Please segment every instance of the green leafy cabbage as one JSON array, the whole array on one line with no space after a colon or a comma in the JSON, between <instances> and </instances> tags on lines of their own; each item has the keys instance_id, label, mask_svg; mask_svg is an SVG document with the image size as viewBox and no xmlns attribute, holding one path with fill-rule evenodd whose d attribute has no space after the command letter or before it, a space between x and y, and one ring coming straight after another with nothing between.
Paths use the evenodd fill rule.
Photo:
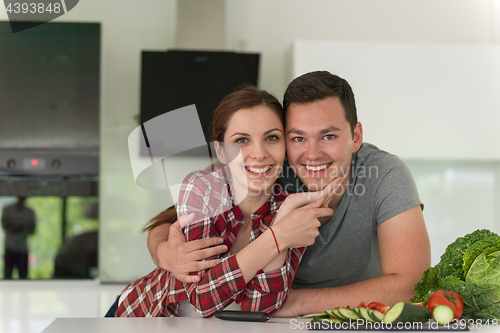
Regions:
<instances>
[{"instance_id":1,"label":"green leafy cabbage","mask_svg":"<svg viewBox=\"0 0 500 333\"><path fill-rule=\"evenodd\" d=\"M474 243L466 249L463 258L463 272L466 276L471 266L478 256L482 254L487 255L494 252L500 251L500 242L498 238L498 235L494 234L494 235L489 236L482 240Z\"/></svg>"},{"instance_id":2,"label":"green leafy cabbage","mask_svg":"<svg viewBox=\"0 0 500 333\"><path fill-rule=\"evenodd\" d=\"M414 287L416 294L412 301L425 303L433 292L439 290L455 291L461 295L465 306L462 318L500 319L500 235L485 229L481 229L457 239L447 247L438 264L425 271L422 278Z\"/></svg>"},{"instance_id":3,"label":"green leafy cabbage","mask_svg":"<svg viewBox=\"0 0 500 333\"><path fill-rule=\"evenodd\" d=\"M476 284L495 285L500 285L500 250L492 253L488 254L483 253L479 254L470 267L469 271L467 272L465 280Z\"/></svg>"}]
</instances>

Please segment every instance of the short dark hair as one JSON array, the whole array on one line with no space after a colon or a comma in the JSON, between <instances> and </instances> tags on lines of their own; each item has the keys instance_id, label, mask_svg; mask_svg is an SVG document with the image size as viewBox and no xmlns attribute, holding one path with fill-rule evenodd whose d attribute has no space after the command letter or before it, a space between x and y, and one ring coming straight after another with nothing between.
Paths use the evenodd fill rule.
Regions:
<instances>
[{"instance_id":1,"label":"short dark hair","mask_svg":"<svg viewBox=\"0 0 500 333\"><path fill-rule=\"evenodd\" d=\"M283 108L286 116L289 106L294 103L299 104L305 104L321 100L328 97L338 97L344 109L346 119L349 123L353 135L357 122L358 122L354 94L348 82L344 79L332 74L327 71L314 71L295 78L288 86L285 92L283 102Z\"/></svg>"}]
</instances>

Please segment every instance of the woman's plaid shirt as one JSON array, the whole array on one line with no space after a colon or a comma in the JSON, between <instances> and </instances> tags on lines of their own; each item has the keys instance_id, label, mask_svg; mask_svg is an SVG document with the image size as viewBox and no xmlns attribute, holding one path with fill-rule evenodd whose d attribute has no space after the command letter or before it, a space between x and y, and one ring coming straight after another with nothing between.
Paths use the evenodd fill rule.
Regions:
<instances>
[{"instance_id":1,"label":"woman's plaid shirt","mask_svg":"<svg viewBox=\"0 0 500 333\"><path fill-rule=\"evenodd\" d=\"M196 283L183 283L168 272L158 268L146 276L130 284L125 290L130 292L118 308L116 316L148 317L153 316L178 316L178 302L188 299L193 307L200 316L209 317L222 310L234 301L241 304L242 311L261 311L272 314L282 307L305 248L288 249L284 265L279 269L264 273L262 270L246 285L234 254L227 253L217 256L222 261L211 269L197 272L201 279ZM243 214L232 198L230 187L231 182L227 167L214 172L198 171L187 176L181 188L177 210L179 216L195 213L195 221L184 228L187 241L211 237L221 237L230 250L243 222ZM287 196L282 185L278 181L273 188L273 193L268 201L252 215L252 223L250 242L254 240L272 225L281 204ZM213 257L206 260L217 258Z\"/></svg>"}]
</instances>

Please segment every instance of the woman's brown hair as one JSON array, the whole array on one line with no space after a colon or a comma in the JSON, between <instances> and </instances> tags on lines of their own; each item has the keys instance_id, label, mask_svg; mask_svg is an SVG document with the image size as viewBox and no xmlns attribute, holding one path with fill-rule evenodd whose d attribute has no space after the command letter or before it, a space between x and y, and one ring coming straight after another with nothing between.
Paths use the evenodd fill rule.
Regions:
<instances>
[{"instance_id":1,"label":"woman's brown hair","mask_svg":"<svg viewBox=\"0 0 500 333\"><path fill-rule=\"evenodd\" d=\"M264 90L260 90L254 86L245 86L226 96L215 110L212 123L212 140L215 141L223 142L225 133L230 119L238 110L251 108L263 105L269 107L278 116L282 123L284 123L284 113L280 102L271 94Z\"/></svg>"},{"instance_id":2,"label":"woman's brown hair","mask_svg":"<svg viewBox=\"0 0 500 333\"><path fill-rule=\"evenodd\" d=\"M143 229L142 231L144 232L149 231L163 224L170 223L174 223L177 219L177 215L175 207L175 205L172 205L165 210L160 213L149 221Z\"/></svg>"},{"instance_id":3,"label":"woman's brown hair","mask_svg":"<svg viewBox=\"0 0 500 333\"><path fill-rule=\"evenodd\" d=\"M284 122L284 114L283 109L279 101L271 94L264 90L260 90L254 86L245 86L224 97L214 113L212 124L212 139L215 141L223 142L225 133L230 119L238 110L251 108L263 105L269 107L278 116L282 123ZM175 205L173 205L160 213L149 221L143 229L143 232L151 230L163 224L170 223L174 223L177 219Z\"/></svg>"}]
</instances>

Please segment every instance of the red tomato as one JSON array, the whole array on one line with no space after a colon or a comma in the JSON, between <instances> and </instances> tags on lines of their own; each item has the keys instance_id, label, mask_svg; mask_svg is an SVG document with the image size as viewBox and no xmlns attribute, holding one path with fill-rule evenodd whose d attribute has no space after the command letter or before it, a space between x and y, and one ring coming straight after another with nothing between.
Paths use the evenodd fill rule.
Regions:
<instances>
[{"instance_id":1,"label":"red tomato","mask_svg":"<svg viewBox=\"0 0 500 333\"><path fill-rule=\"evenodd\" d=\"M368 310L369 309L377 310L383 314L386 314L390 307L380 302L372 302L367 305Z\"/></svg>"},{"instance_id":2,"label":"red tomato","mask_svg":"<svg viewBox=\"0 0 500 333\"><path fill-rule=\"evenodd\" d=\"M367 307L364 301L363 301L356 307L359 308L367 308Z\"/></svg>"},{"instance_id":3,"label":"red tomato","mask_svg":"<svg viewBox=\"0 0 500 333\"><path fill-rule=\"evenodd\" d=\"M464 304L462 299L460 295L455 292L449 291L435 291L430 297L427 303L427 308L432 312L435 307L439 305L446 305L450 307L453 311L454 315L454 319L460 319L463 312Z\"/></svg>"}]
</instances>

